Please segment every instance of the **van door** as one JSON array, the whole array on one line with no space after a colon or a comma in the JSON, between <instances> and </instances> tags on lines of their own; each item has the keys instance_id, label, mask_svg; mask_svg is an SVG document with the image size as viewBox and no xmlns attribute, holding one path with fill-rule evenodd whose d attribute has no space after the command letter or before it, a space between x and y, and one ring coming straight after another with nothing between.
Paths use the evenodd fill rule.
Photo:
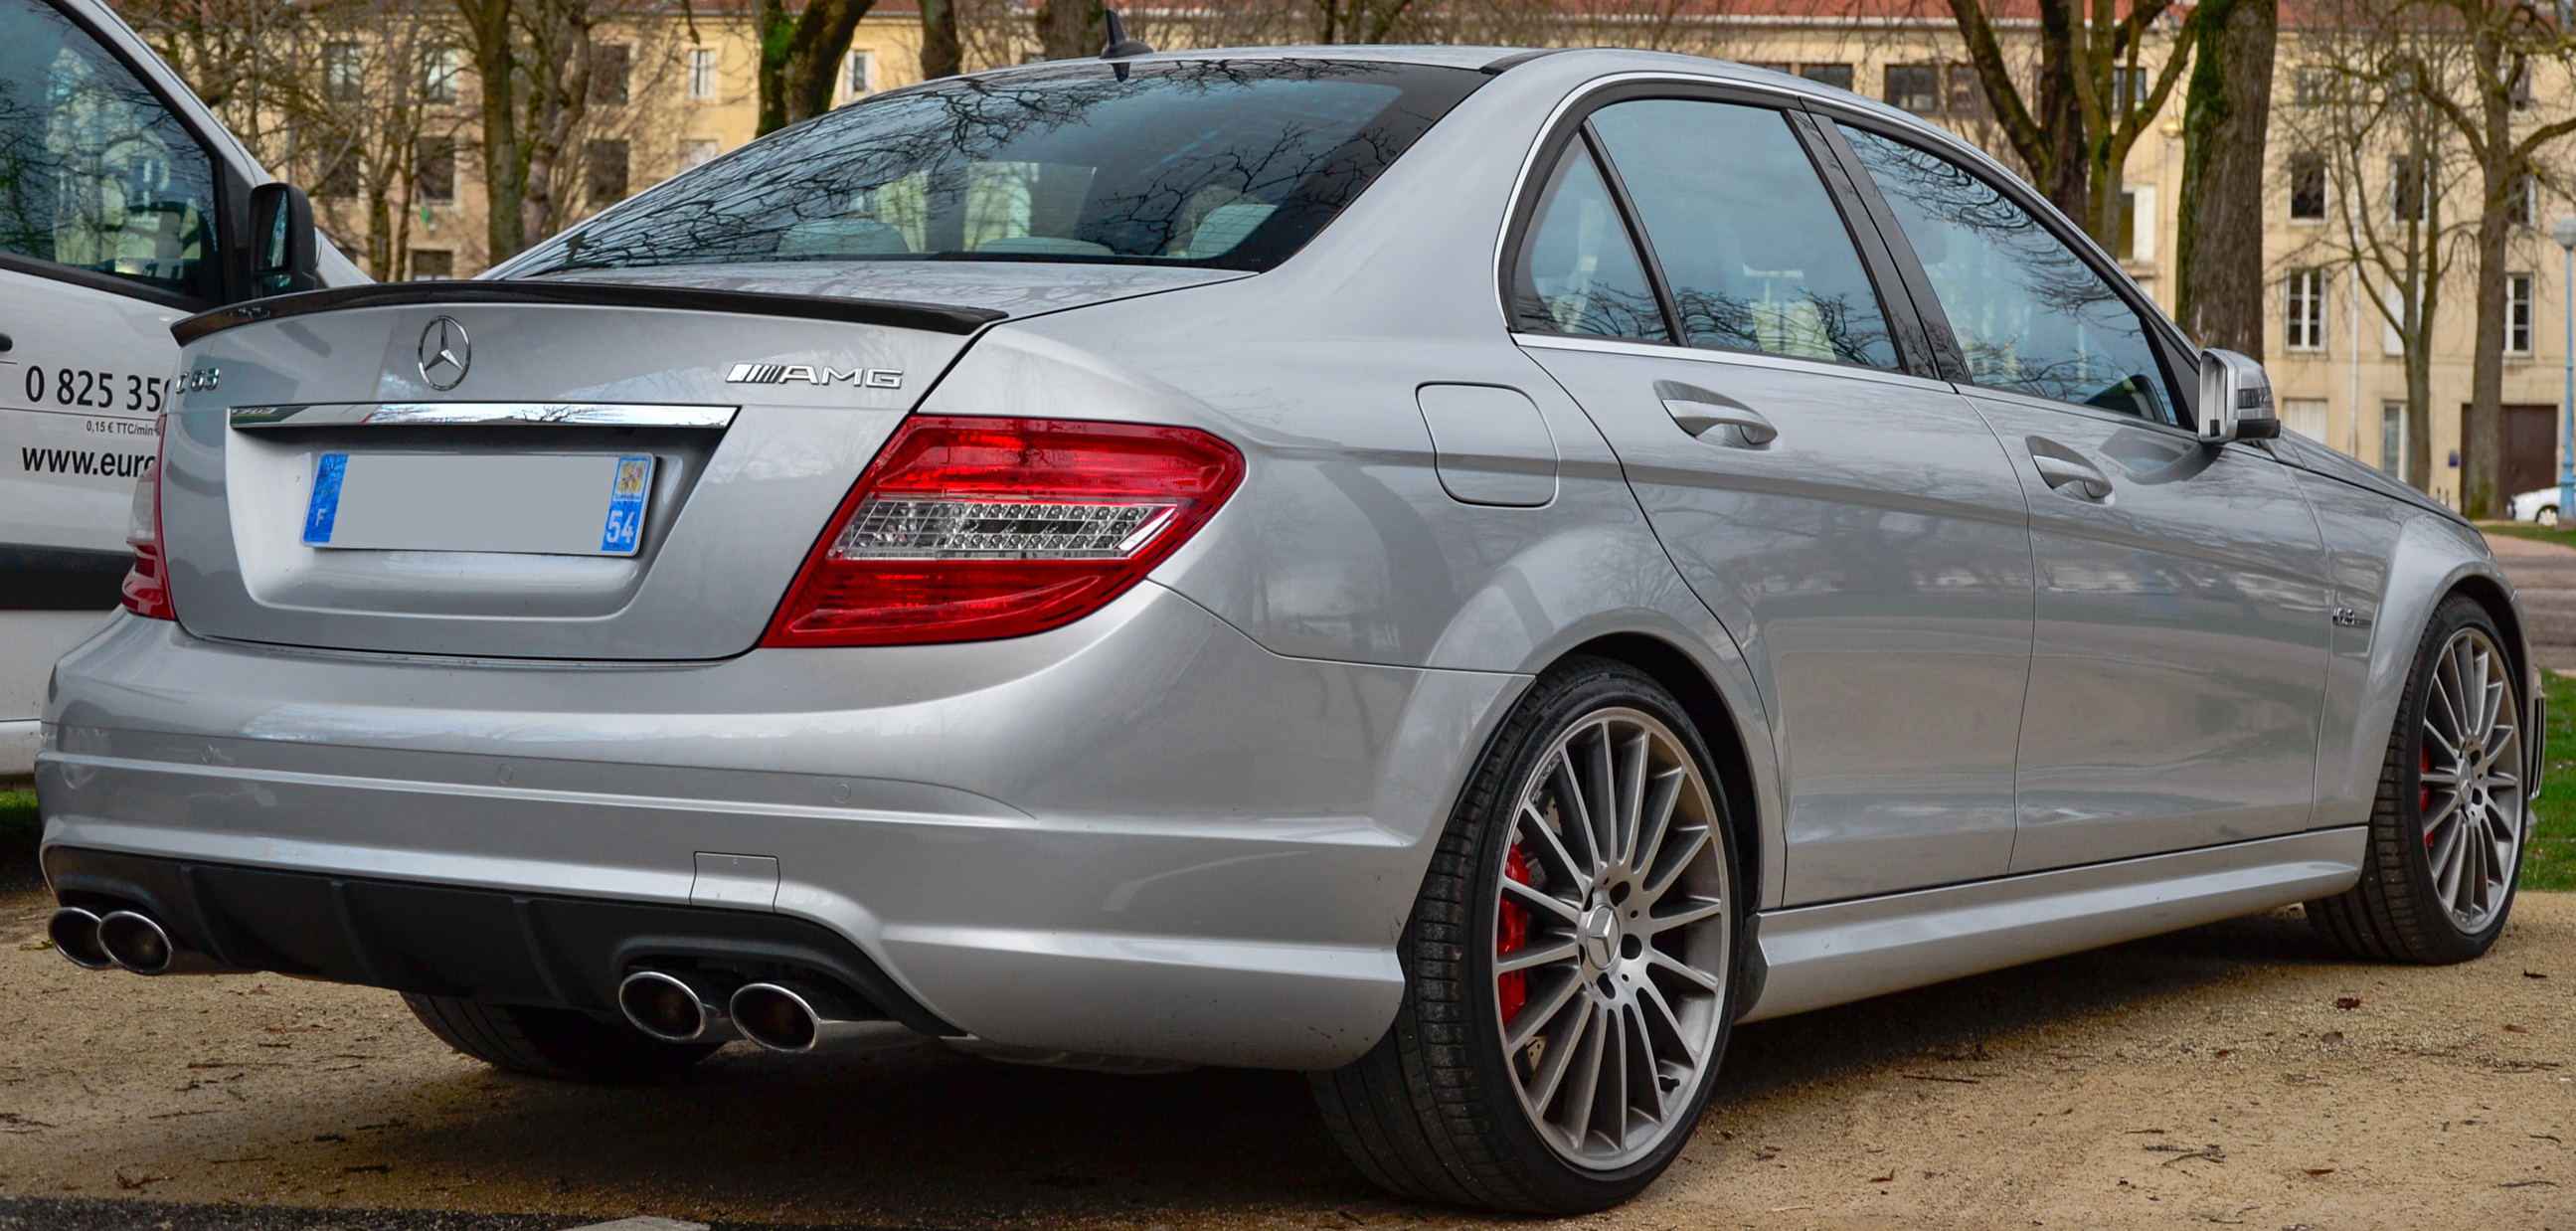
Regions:
<instances>
[{"instance_id":1,"label":"van door","mask_svg":"<svg viewBox=\"0 0 2576 1231\"><path fill-rule=\"evenodd\" d=\"M169 325L222 299L216 237L219 160L138 71L68 13L41 0L0 0L0 648L0 778L29 772L44 682L54 659L113 607L130 557L123 538L134 484L155 456L154 416L171 402L177 355Z\"/></svg>"}]
</instances>

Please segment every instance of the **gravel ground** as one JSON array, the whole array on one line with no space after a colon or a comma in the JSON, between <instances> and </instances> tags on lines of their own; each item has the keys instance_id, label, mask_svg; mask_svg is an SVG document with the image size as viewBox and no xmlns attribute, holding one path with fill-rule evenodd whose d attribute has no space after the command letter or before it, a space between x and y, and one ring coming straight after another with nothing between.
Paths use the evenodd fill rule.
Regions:
<instances>
[{"instance_id":1,"label":"gravel ground","mask_svg":"<svg viewBox=\"0 0 2576 1231\"><path fill-rule=\"evenodd\" d=\"M935 1050L804 1061L729 1048L685 1082L649 1089L589 1089L495 1074L444 1050L389 993L259 976L156 979L79 971L37 947L46 899L23 889L0 902L0 1197L175 1202L129 1224L74 1219L86 1206L0 1202L0 1227L443 1227L529 1231L637 1214L726 1223L971 1227L1320 1227L1470 1225L1453 1212L1383 1201L1335 1154L1293 1074L1209 1070L1145 1079L1014 1068ZM1738 1034L1716 1106L1678 1167L1634 1204L1578 1224L1594 1228L2152 1226L2576 1228L2576 895L2529 894L2494 954L2460 968L2389 968L2339 961L2287 910L1746 1028ZM521 1221L424 1223L421 1210L524 1215ZM290 1207L247 1222L221 1204Z\"/></svg>"}]
</instances>

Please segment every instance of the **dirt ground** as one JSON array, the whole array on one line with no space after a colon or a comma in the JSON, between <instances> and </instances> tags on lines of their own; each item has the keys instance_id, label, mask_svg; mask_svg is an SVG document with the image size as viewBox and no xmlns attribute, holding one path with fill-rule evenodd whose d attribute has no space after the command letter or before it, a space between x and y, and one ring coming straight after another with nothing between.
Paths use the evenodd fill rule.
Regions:
<instances>
[{"instance_id":1,"label":"dirt ground","mask_svg":"<svg viewBox=\"0 0 2576 1231\"><path fill-rule=\"evenodd\" d=\"M46 897L22 885L0 903L0 1195L346 1208L419 1209L893 1226L1318 1227L1467 1225L1456 1212L1382 1201L1334 1152L1296 1075L1214 1070L1139 1079L1009 1067L928 1049L868 1057L797 1060L731 1047L681 1084L649 1089L587 1089L496 1074L446 1051L388 993L261 976L146 979L77 970L39 946ZM2342 961L2313 939L2294 908L1740 1030L1712 1113L1676 1169L1629 1207L1571 1224L1608 1229L1961 1227L2576 1228L2576 895L2530 894L2489 958L2453 969L2389 968Z\"/></svg>"}]
</instances>

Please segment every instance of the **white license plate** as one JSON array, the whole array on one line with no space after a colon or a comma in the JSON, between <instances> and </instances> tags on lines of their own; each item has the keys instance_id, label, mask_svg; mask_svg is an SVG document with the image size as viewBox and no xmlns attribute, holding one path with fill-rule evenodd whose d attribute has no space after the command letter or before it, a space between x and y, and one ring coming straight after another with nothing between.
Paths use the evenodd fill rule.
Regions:
<instances>
[{"instance_id":1,"label":"white license plate","mask_svg":"<svg viewBox=\"0 0 2576 1231\"><path fill-rule=\"evenodd\" d=\"M631 556L638 550L654 464L651 455L470 455L326 453L319 456L301 541L318 548Z\"/></svg>"}]
</instances>

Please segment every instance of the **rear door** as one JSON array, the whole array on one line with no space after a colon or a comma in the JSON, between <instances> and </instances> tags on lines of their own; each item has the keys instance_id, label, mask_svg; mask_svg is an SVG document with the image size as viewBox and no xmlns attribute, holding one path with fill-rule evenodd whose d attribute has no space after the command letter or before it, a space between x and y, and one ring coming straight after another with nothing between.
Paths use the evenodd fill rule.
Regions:
<instances>
[{"instance_id":1,"label":"rear door","mask_svg":"<svg viewBox=\"0 0 2576 1231\"><path fill-rule=\"evenodd\" d=\"M167 405L177 353L167 326L220 296L216 227L221 160L130 65L89 29L44 0L0 0L0 777L30 766L43 687L53 660L115 606L130 554L124 540L134 482L154 458L153 416Z\"/></svg>"},{"instance_id":2,"label":"rear door","mask_svg":"<svg viewBox=\"0 0 2576 1231\"><path fill-rule=\"evenodd\" d=\"M1877 133L1847 127L1850 148L1884 196L1937 303L1963 363L1962 389L2000 436L2028 493L2037 584L2036 640L2018 762L2018 829L2011 869L2030 871L2295 832L2308 827L2330 627L2326 560L2318 527L2292 474L2261 444L2200 445L2175 378L2185 359L2150 321L2152 309L2013 193L1957 161Z\"/></svg>"},{"instance_id":3,"label":"rear door","mask_svg":"<svg viewBox=\"0 0 2576 1231\"><path fill-rule=\"evenodd\" d=\"M1680 571L1743 647L1771 708L1786 785L1786 887L1790 903L1853 897L2000 875L2013 839L2013 769L2030 648L2031 572L2023 493L1995 436L1946 383L1907 371L1904 324L1884 309L1865 256L1811 159L1809 121L1751 99L1646 96L1607 102L1564 141L1534 203L1511 269L1518 340L1595 418Z\"/></svg>"}]
</instances>

